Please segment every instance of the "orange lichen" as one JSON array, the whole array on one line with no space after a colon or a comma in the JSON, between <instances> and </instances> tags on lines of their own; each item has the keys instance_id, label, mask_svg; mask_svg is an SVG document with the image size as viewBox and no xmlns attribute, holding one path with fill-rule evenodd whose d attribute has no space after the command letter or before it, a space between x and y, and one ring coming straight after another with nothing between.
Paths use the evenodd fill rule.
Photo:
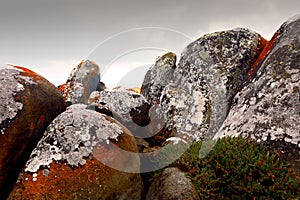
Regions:
<instances>
[{"instance_id":1,"label":"orange lichen","mask_svg":"<svg viewBox=\"0 0 300 200\"><path fill-rule=\"evenodd\" d=\"M108 168L106 170L102 171L102 175L110 171L111 175L113 174L112 170L103 165L99 162L95 160L90 160L88 159L86 164L81 167L77 167L73 168L63 163L52 162L50 166L49 174L45 175L44 173L44 169L40 169L35 175L31 173L24 173L22 176L22 181L16 184L15 188L10 197L13 199L15 198L32 199L44 199L51 198L58 199L56 198L62 199L71 197L70 191L76 192L82 192L79 188L86 188L89 184L92 190L92 185L95 187L101 185L101 182L96 179L101 179L101 176L94 169Z\"/></svg>"},{"instance_id":2,"label":"orange lichen","mask_svg":"<svg viewBox=\"0 0 300 200\"><path fill-rule=\"evenodd\" d=\"M35 72L24 67L18 66L14 66L15 68L20 69L25 72L29 73L30 74L37 74Z\"/></svg>"},{"instance_id":3,"label":"orange lichen","mask_svg":"<svg viewBox=\"0 0 300 200\"><path fill-rule=\"evenodd\" d=\"M58 90L62 92L63 94L66 90L66 84L63 84L58 86Z\"/></svg>"},{"instance_id":4,"label":"orange lichen","mask_svg":"<svg viewBox=\"0 0 300 200\"><path fill-rule=\"evenodd\" d=\"M20 73L21 75L26 77L30 77L35 81L39 81L43 79L42 77L33 71L28 69L24 67L19 66L15 66L13 67L21 70L24 71Z\"/></svg>"},{"instance_id":5,"label":"orange lichen","mask_svg":"<svg viewBox=\"0 0 300 200\"><path fill-rule=\"evenodd\" d=\"M13 190L8 199L70 199L94 197L96 199L111 199L111 196L115 194L120 195L124 194L131 184L125 185L121 182L129 179L125 177L130 177L137 180L139 175L130 175L124 172L119 171L106 166L96 159L87 159L85 165L77 167L72 167L62 162L52 162L49 169L40 169L36 174L26 172L22 174L22 177Z\"/></svg>"},{"instance_id":6,"label":"orange lichen","mask_svg":"<svg viewBox=\"0 0 300 200\"><path fill-rule=\"evenodd\" d=\"M113 90L118 90L122 87L121 86L117 86L113 88L111 89Z\"/></svg>"},{"instance_id":7,"label":"orange lichen","mask_svg":"<svg viewBox=\"0 0 300 200\"><path fill-rule=\"evenodd\" d=\"M260 46L264 46L263 50L262 51L259 55L258 57L252 65L247 72L246 76L245 77L244 82L242 86L242 88L250 82L255 76L258 70L261 66L265 59L269 54L273 47L275 43L275 41L278 36L279 32L277 31L273 36L270 41L268 41L264 39L261 40L261 42Z\"/></svg>"}]
</instances>

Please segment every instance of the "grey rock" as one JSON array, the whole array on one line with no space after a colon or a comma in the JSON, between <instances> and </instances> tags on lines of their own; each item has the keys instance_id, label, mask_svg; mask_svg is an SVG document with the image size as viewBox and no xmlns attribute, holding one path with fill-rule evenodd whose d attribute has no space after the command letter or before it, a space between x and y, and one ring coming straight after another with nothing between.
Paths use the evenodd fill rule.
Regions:
<instances>
[{"instance_id":1,"label":"grey rock","mask_svg":"<svg viewBox=\"0 0 300 200\"><path fill-rule=\"evenodd\" d=\"M106 88L105 83L101 82L99 82L97 86L96 91L102 91L107 89L107 86Z\"/></svg>"},{"instance_id":2,"label":"grey rock","mask_svg":"<svg viewBox=\"0 0 300 200\"><path fill-rule=\"evenodd\" d=\"M22 102L19 102L15 100L14 96L19 92L24 90L24 86L15 79L15 76L19 75L20 72L16 69L13 69L13 67L7 66L1 68L0 81L1 79L1 85L5 86L7 87L0 87L0 94L2 94L0 97L1 106L0 107L0 134L4 134L5 128L4 124L9 122L13 120L12 119L16 117L17 113L21 110L22 110L23 106Z\"/></svg>"},{"instance_id":3,"label":"grey rock","mask_svg":"<svg viewBox=\"0 0 300 200\"><path fill-rule=\"evenodd\" d=\"M136 136L145 137L144 131L145 133L146 129L142 128L149 123L149 119L148 115L149 105L145 98L140 94L133 92L125 90L114 90L110 91L103 91L99 92L97 91L93 92L90 96L89 103L90 105L95 106L95 110L107 114L107 113L120 122L125 126Z\"/></svg>"},{"instance_id":4,"label":"grey rock","mask_svg":"<svg viewBox=\"0 0 300 200\"><path fill-rule=\"evenodd\" d=\"M241 91L234 98L232 107L222 127L216 136L216 138L227 136L237 136L241 134L246 137L250 136L256 140L273 146L277 149L281 150L286 153L287 149L292 149L299 156L300 142L300 88L300 36L300 16L297 16L292 19L284 23L276 33L273 41L274 45L270 52L260 67L254 80ZM287 147L293 144L293 148Z\"/></svg>"},{"instance_id":5,"label":"grey rock","mask_svg":"<svg viewBox=\"0 0 300 200\"><path fill-rule=\"evenodd\" d=\"M89 100L89 95L94 91L98 90L102 90L105 86L104 85L100 83L100 73L99 66L95 63L91 61L87 60L80 62L80 64L75 68L74 68L69 77L65 85L65 86L63 93L67 103L68 102L72 104L80 103L87 104L88 98Z\"/></svg>"},{"instance_id":6,"label":"grey rock","mask_svg":"<svg viewBox=\"0 0 300 200\"><path fill-rule=\"evenodd\" d=\"M177 168L165 168L161 173L156 176L155 177L147 193L146 200L198 200L199 198L195 188L190 179L187 178L184 173Z\"/></svg>"},{"instance_id":7,"label":"grey rock","mask_svg":"<svg viewBox=\"0 0 300 200\"><path fill-rule=\"evenodd\" d=\"M179 63L174 72L172 81L165 87L159 100L160 104L155 108L151 108L150 112L151 122L154 115L155 121L161 121L165 131L160 132L172 136L172 135L189 138L196 140L202 140L205 138L212 138L219 129L223 122L229 110L230 104L236 92L242 85L244 79L248 71L262 50L264 45L264 39L258 34L245 29L236 29L232 30L214 33L205 35L189 45L183 52Z\"/></svg>"},{"instance_id":8,"label":"grey rock","mask_svg":"<svg viewBox=\"0 0 300 200\"><path fill-rule=\"evenodd\" d=\"M141 89L141 93L147 100L150 104L151 105L155 104L154 105L158 102L161 95L161 93L163 89L172 79L173 74L176 67L176 54L169 52L160 57L156 60L154 65L150 67L145 76Z\"/></svg>"}]
</instances>

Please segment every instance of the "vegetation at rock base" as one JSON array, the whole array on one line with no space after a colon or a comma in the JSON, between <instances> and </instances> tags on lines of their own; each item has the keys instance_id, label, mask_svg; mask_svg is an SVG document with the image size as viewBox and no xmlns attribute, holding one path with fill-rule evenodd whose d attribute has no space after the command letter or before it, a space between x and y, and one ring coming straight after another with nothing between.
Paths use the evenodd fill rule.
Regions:
<instances>
[{"instance_id":1,"label":"vegetation at rock base","mask_svg":"<svg viewBox=\"0 0 300 200\"><path fill-rule=\"evenodd\" d=\"M291 166L276 152L267 151L267 148L250 139L245 139L241 137L231 138L233 137L226 137L217 141L214 147L207 156L201 159L199 157L199 152L202 142L194 142L191 146L172 166L176 166L187 173L192 180L196 187L199 195L201 199L296 199L300 197L300 182Z\"/></svg>"}]
</instances>

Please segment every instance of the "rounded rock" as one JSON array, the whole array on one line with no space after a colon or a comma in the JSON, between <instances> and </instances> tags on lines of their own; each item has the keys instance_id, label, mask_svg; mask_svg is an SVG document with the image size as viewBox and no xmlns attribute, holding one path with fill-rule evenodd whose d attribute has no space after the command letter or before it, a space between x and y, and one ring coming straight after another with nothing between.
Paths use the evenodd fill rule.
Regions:
<instances>
[{"instance_id":1,"label":"rounded rock","mask_svg":"<svg viewBox=\"0 0 300 200\"><path fill-rule=\"evenodd\" d=\"M150 187L148 192L147 193L146 200L198 200L199 198L195 187L191 181L191 180L186 177L184 172L181 171L177 168L167 168L162 171L162 172L155 176Z\"/></svg>"},{"instance_id":2,"label":"rounded rock","mask_svg":"<svg viewBox=\"0 0 300 200\"><path fill-rule=\"evenodd\" d=\"M0 69L0 126L0 145L1 149L0 154L0 190L1 198L5 198L9 193L18 177L19 173L26 162L31 152L36 146L43 133L52 120L58 115L65 110L65 104L62 96L55 86L39 75L28 69L17 66L2 66Z\"/></svg>"},{"instance_id":3,"label":"rounded rock","mask_svg":"<svg viewBox=\"0 0 300 200\"><path fill-rule=\"evenodd\" d=\"M95 63L89 60L85 60L80 63L76 68L74 68L69 77L66 83L59 86L59 88L64 96L65 100L68 104L73 104L80 103L87 104L88 98L89 100L89 95L94 91L103 89L105 86L104 84L100 82L100 71L99 66Z\"/></svg>"},{"instance_id":4,"label":"rounded rock","mask_svg":"<svg viewBox=\"0 0 300 200\"><path fill-rule=\"evenodd\" d=\"M154 105L158 102L161 95L161 93L163 89L172 79L173 74L176 67L176 54L170 52L163 55L156 60L154 65L152 65L146 74L141 88L141 93L147 100L150 104L150 105Z\"/></svg>"},{"instance_id":5,"label":"rounded rock","mask_svg":"<svg viewBox=\"0 0 300 200\"><path fill-rule=\"evenodd\" d=\"M95 111L86 109L87 106L82 104L72 105L51 123L44 135L32 153L25 167L19 177L18 181L8 199L30 199L34 198L39 199L76 199L80 198L103 199L140 199L143 187L143 185L140 175L136 173L128 173L129 169L136 168L132 171L138 171L140 165L137 146L134 138L128 130L111 118ZM122 153L122 149L126 151L133 152L135 156L128 157ZM114 170L111 166L118 168Z\"/></svg>"}]
</instances>

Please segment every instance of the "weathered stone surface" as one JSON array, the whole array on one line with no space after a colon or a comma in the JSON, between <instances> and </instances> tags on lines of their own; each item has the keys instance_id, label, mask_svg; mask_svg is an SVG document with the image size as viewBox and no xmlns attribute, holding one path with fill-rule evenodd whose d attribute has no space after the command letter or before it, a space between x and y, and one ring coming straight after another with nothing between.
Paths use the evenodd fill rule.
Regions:
<instances>
[{"instance_id":1,"label":"weathered stone surface","mask_svg":"<svg viewBox=\"0 0 300 200\"><path fill-rule=\"evenodd\" d=\"M132 157L128 157L119 150L122 149L126 151L137 152L137 146L134 138L126 129L111 118L91 110L87 110L85 105L81 104L72 105L51 123L44 135L32 153L9 198L10 199L112 199L140 199L143 186L140 174L128 173L111 168L105 164L111 164L125 171L132 168L139 169L139 158L137 153Z\"/></svg>"},{"instance_id":2,"label":"weathered stone surface","mask_svg":"<svg viewBox=\"0 0 300 200\"><path fill-rule=\"evenodd\" d=\"M5 199L9 193L17 179L19 173L26 162L31 152L35 147L37 143L42 136L46 128L55 117L65 110L65 104L62 96L55 86L39 75L25 68L17 66L1 66L0 71L0 149L0 199Z\"/></svg>"},{"instance_id":3,"label":"weathered stone surface","mask_svg":"<svg viewBox=\"0 0 300 200\"><path fill-rule=\"evenodd\" d=\"M92 92L98 90L96 89L101 90L105 88L104 84L100 82L100 73L99 66L95 63L91 61L87 60L80 62L80 64L75 68L74 68L69 77L66 83L60 86L59 87L59 88L62 92L65 99L68 104L72 104L81 103L87 104L88 98L89 100L89 96Z\"/></svg>"},{"instance_id":4,"label":"weathered stone surface","mask_svg":"<svg viewBox=\"0 0 300 200\"><path fill-rule=\"evenodd\" d=\"M103 91L99 92L97 91L92 93L90 97L89 103L94 106L96 111L106 114L109 113L117 120L127 127L135 136L139 136L141 137L145 136L144 132L145 130L143 127L149 123L149 119L148 115L149 105L144 97L140 94L133 92L125 90L114 90L110 91Z\"/></svg>"},{"instance_id":5,"label":"weathered stone surface","mask_svg":"<svg viewBox=\"0 0 300 200\"><path fill-rule=\"evenodd\" d=\"M280 150L299 156L300 150L300 88L300 36L300 16L284 23L276 33L270 42L273 47L259 68L255 79L238 93L233 101L232 107L224 124L216 136L216 138L226 136L236 136L242 133L245 137L249 136L259 141L270 145Z\"/></svg>"},{"instance_id":6,"label":"weathered stone surface","mask_svg":"<svg viewBox=\"0 0 300 200\"><path fill-rule=\"evenodd\" d=\"M184 173L177 168L166 168L159 174L155 177L150 187L145 200L195 200L199 199L196 189L192 183L191 180L186 177Z\"/></svg>"},{"instance_id":7,"label":"weathered stone surface","mask_svg":"<svg viewBox=\"0 0 300 200\"><path fill-rule=\"evenodd\" d=\"M169 52L160 57L156 60L154 65L149 69L145 76L141 89L141 93L151 105L156 104L159 100L161 93L163 89L172 79L173 74L176 67L176 54Z\"/></svg>"},{"instance_id":8,"label":"weathered stone surface","mask_svg":"<svg viewBox=\"0 0 300 200\"><path fill-rule=\"evenodd\" d=\"M229 110L229 107L233 97L237 91L242 85L248 71L259 55L263 48L266 42L259 34L250 31L246 29L235 29L232 30L205 35L199 39L187 46L182 55L173 75L173 79L164 89L160 98L158 106L151 108L150 112L151 121L161 121L163 129L156 137L162 136L164 138L171 136L177 136L191 138L194 140L201 140L204 138L211 138L218 130L222 124Z\"/></svg>"},{"instance_id":9,"label":"weathered stone surface","mask_svg":"<svg viewBox=\"0 0 300 200\"><path fill-rule=\"evenodd\" d=\"M191 93L191 90L184 85L180 86L174 83L171 83L166 86L162 92L162 95L160 99L160 104L154 107L150 107L149 114L151 121L148 133L152 137L148 139L152 145L161 144L165 142L167 138L176 136L181 138L185 140L195 139L200 140L200 137L192 132L192 126L188 123L184 125L185 121L189 120L192 122L196 123L199 121L207 121L208 115L202 115L201 113L206 111L208 102L208 99L203 98L200 92ZM200 124L197 128L203 132L207 130L207 123L205 124ZM193 111L197 111L197 115L193 115Z\"/></svg>"}]
</instances>

